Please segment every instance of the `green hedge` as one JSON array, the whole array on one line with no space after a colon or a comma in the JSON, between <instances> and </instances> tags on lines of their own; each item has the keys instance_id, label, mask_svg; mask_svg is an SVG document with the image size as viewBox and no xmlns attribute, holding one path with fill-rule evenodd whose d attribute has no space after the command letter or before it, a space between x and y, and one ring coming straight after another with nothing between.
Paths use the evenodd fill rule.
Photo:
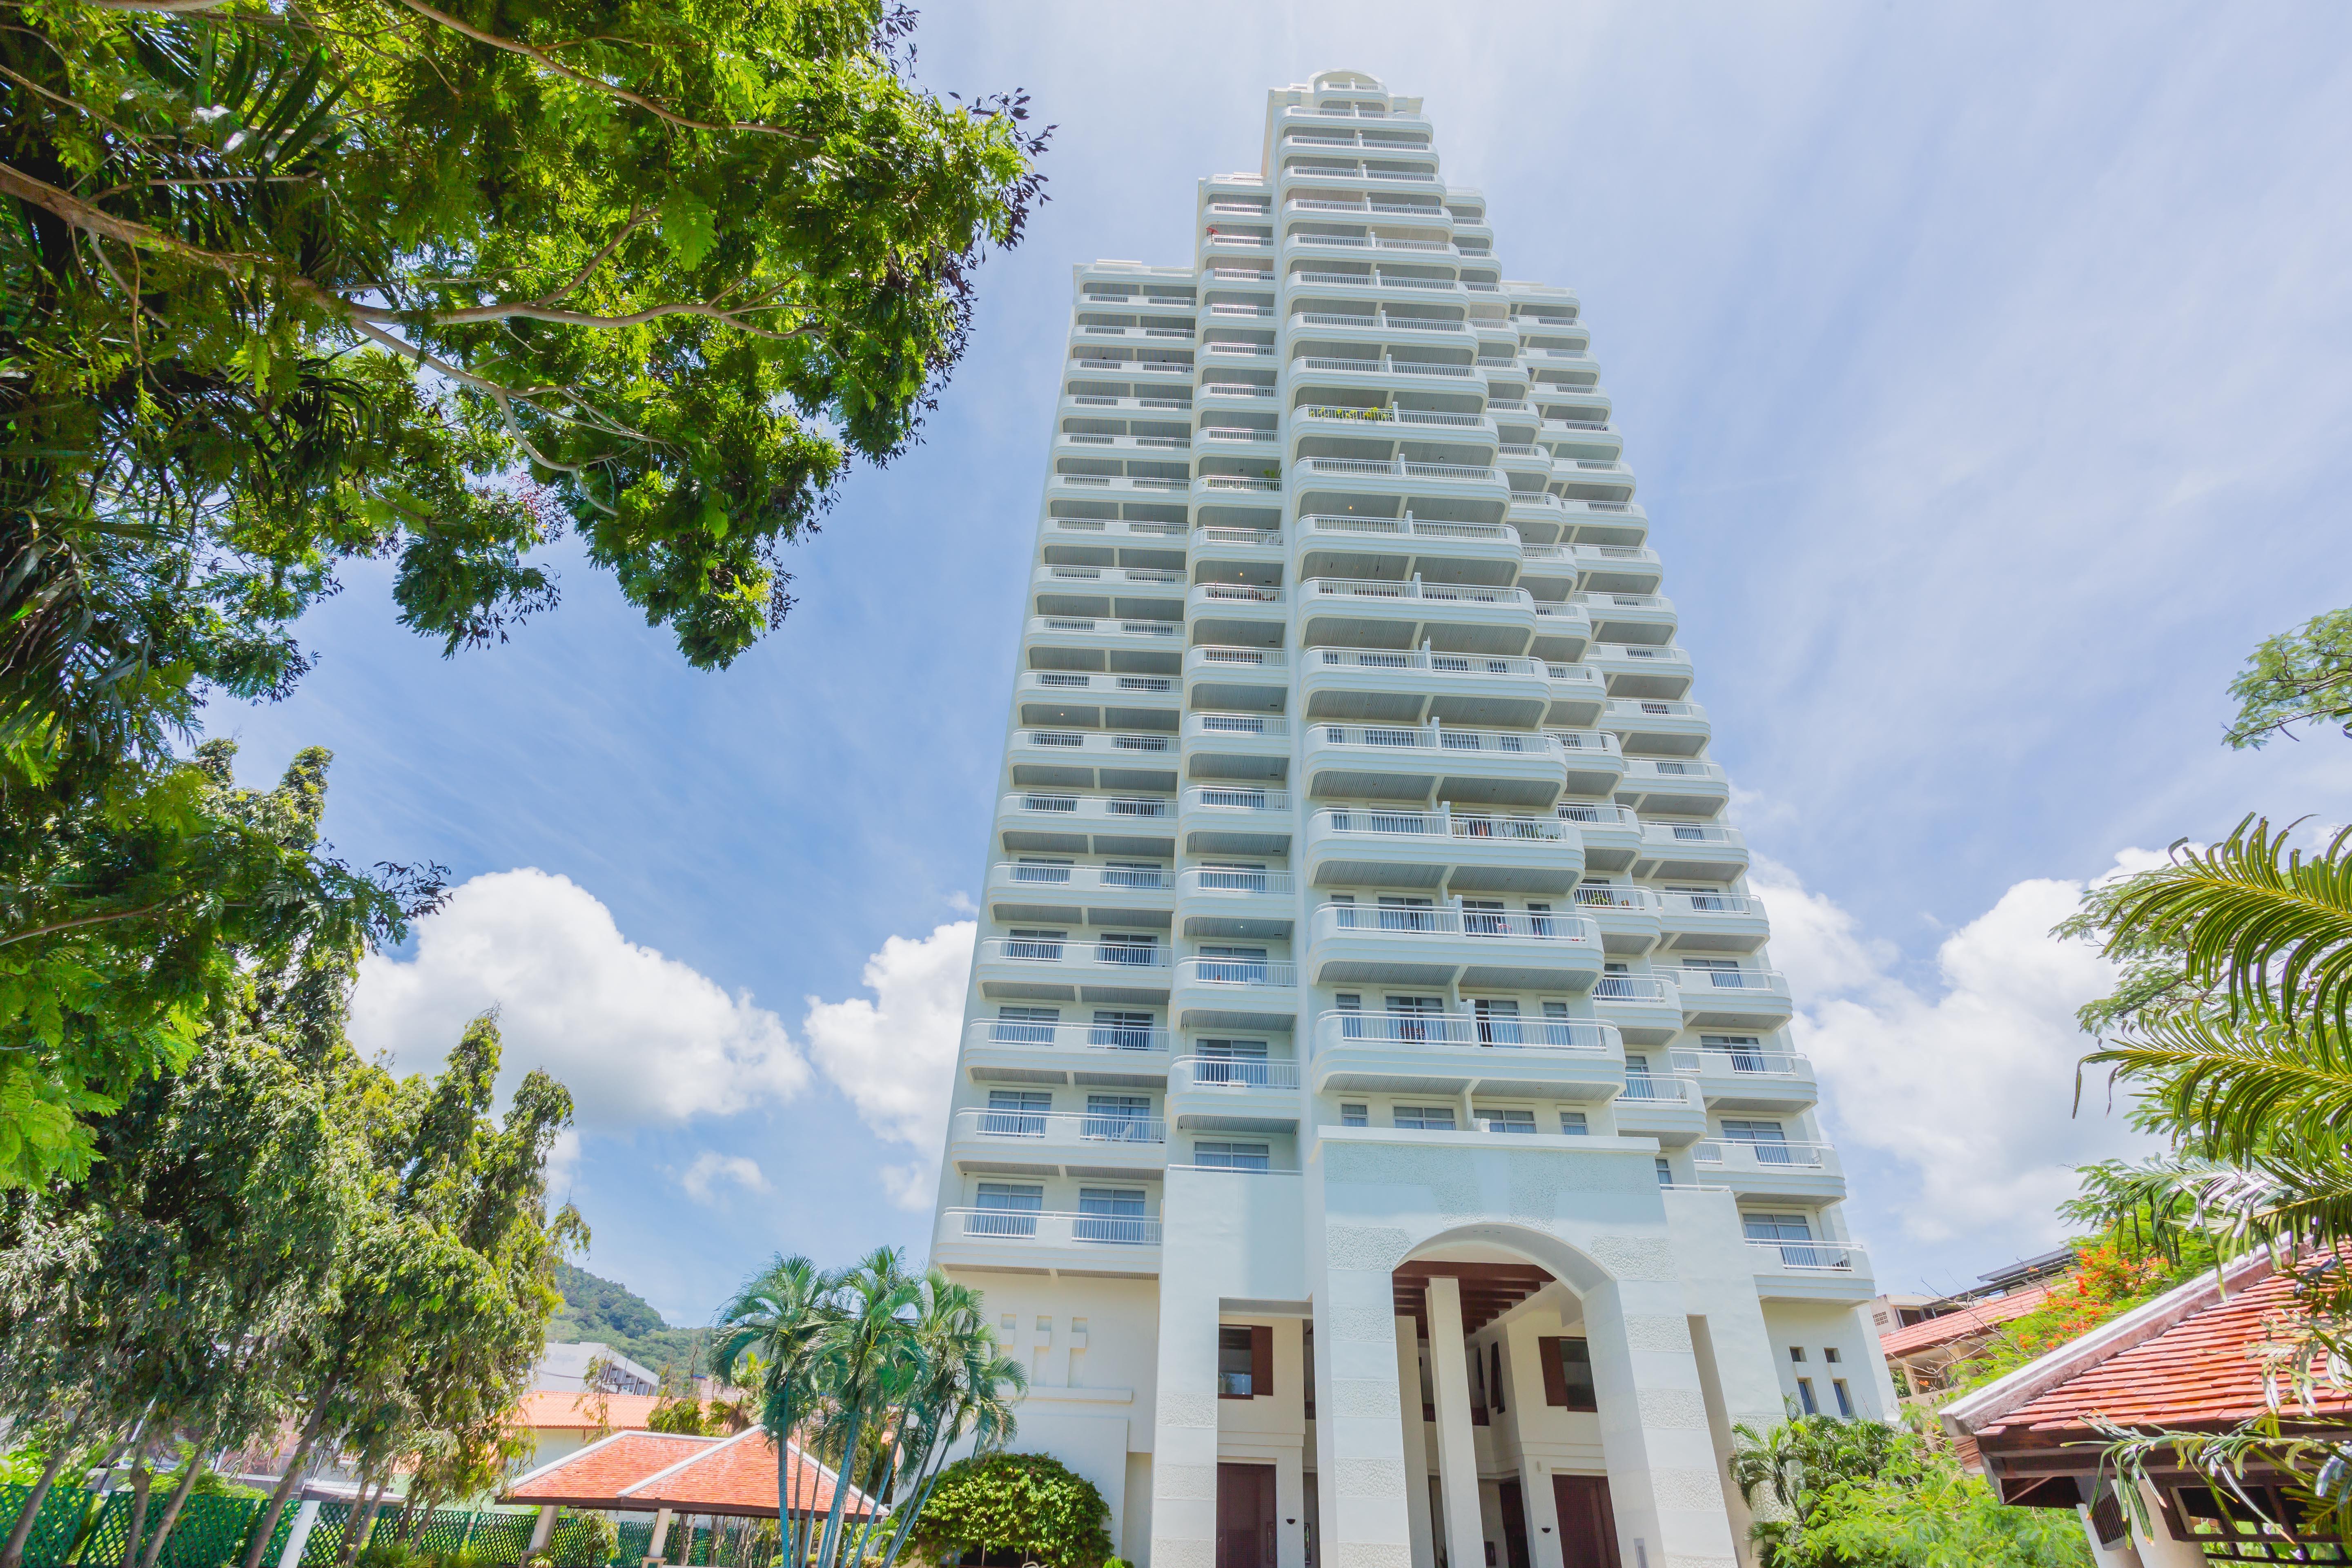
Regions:
<instances>
[{"instance_id":1,"label":"green hedge","mask_svg":"<svg viewBox=\"0 0 2352 1568\"><path fill-rule=\"evenodd\" d=\"M1051 1457L1038 1454L1000 1454L958 1461L944 1469L913 1531L912 1544L920 1554L938 1562L950 1562L970 1552L1013 1551L1048 1568L1100 1568L1110 1551L1108 1508L1097 1489Z\"/></svg>"}]
</instances>

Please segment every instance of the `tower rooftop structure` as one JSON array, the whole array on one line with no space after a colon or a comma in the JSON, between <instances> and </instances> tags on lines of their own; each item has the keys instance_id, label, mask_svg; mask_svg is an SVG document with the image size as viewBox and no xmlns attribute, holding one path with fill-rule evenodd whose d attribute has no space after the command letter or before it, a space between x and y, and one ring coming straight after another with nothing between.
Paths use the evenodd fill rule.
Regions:
<instances>
[{"instance_id":1,"label":"tower rooftop structure","mask_svg":"<svg viewBox=\"0 0 2352 1568\"><path fill-rule=\"evenodd\" d=\"M1865 1309L1878 1289L1843 1218L1846 1178L1815 1117L1815 1075L1787 1037L1791 1010L1720 766L1578 296L1504 277L1482 195L1445 180L1422 106L1360 71L1331 71L1270 95L1259 172L1202 178L1189 266L1080 265L1041 505L933 1235L932 1260L984 1292L1003 1343L1030 1369L1021 1446L1051 1451L1103 1489L1120 1555L1150 1568L1561 1568L1730 1564L1748 1521L1723 1480L1735 1423L1776 1423L1788 1408L1882 1416L1894 1398Z\"/></svg>"}]
</instances>

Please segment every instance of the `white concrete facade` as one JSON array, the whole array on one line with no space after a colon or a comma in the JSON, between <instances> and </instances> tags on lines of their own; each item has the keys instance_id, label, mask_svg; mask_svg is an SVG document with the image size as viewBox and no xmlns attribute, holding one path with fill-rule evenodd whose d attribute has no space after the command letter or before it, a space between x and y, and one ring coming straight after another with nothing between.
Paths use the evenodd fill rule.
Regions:
<instances>
[{"instance_id":1,"label":"white concrete facade","mask_svg":"<svg viewBox=\"0 0 2352 1568\"><path fill-rule=\"evenodd\" d=\"M1878 1417L1893 1402L1865 1308L1877 1288L1842 1217L1844 1177L1815 1120L1813 1074L1786 1038L1790 1009L1702 710L1575 295L1501 278L1480 194L1444 183L1420 104L1357 72L1272 92L1259 172L1200 182L1192 266L1079 266L941 1180L932 1259L977 1289L1033 1379L1017 1447L1054 1452L1104 1489L1119 1553L1150 1568L1699 1568L1748 1562L1745 1516L1724 1478L1735 1423L1774 1423L1793 1405Z\"/></svg>"}]
</instances>

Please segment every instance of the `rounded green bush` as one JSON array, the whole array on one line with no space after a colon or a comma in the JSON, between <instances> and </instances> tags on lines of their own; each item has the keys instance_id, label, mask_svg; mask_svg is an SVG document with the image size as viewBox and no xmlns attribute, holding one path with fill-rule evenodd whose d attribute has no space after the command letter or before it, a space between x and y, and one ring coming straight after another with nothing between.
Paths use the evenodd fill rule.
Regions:
<instances>
[{"instance_id":1,"label":"rounded green bush","mask_svg":"<svg viewBox=\"0 0 2352 1568\"><path fill-rule=\"evenodd\" d=\"M961 1460L944 1469L912 1532L912 1545L932 1561L951 1561L969 1552L1013 1552L1047 1568L1108 1568L1108 1506L1097 1489L1049 1455L999 1454Z\"/></svg>"}]
</instances>

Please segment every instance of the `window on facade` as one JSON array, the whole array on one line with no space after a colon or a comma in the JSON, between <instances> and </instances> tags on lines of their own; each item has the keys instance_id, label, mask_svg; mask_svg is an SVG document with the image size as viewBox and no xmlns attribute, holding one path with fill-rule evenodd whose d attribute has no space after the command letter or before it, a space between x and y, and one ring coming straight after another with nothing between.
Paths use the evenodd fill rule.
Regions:
<instances>
[{"instance_id":1,"label":"window on facade","mask_svg":"<svg viewBox=\"0 0 2352 1568\"><path fill-rule=\"evenodd\" d=\"M1855 1414L1848 1383L1843 1379L1834 1379L1832 1383L1833 1395L1838 1413L1841 1416L1850 1418Z\"/></svg>"},{"instance_id":2,"label":"window on facade","mask_svg":"<svg viewBox=\"0 0 2352 1568\"><path fill-rule=\"evenodd\" d=\"M1155 1241L1157 1237L1149 1218L1146 1194L1139 1189L1082 1187L1079 1194L1078 1214L1073 1221L1073 1239L1084 1242L1132 1245Z\"/></svg>"},{"instance_id":3,"label":"window on facade","mask_svg":"<svg viewBox=\"0 0 2352 1568\"><path fill-rule=\"evenodd\" d=\"M1480 1045L1517 1045L1522 1043L1518 1005L1515 1000L1477 998L1471 1003Z\"/></svg>"},{"instance_id":4,"label":"window on facade","mask_svg":"<svg viewBox=\"0 0 2352 1568\"><path fill-rule=\"evenodd\" d=\"M1560 1131L1567 1136L1587 1136L1590 1132L1588 1118L1584 1112L1572 1110L1561 1110L1559 1114Z\"/></svg>"},{"instance_id":5,"label":"window on facade","mask_svg":"<svg viewBox=\"0 0 2352 1568\"><path fill-rule=\"evenodd\" d=\"M1219 1329L1219 1396L1230 1398L1248 1398L1253 1396L1253 1358L1252 1330L1245 1326L1225 1326Z\"/></svg>"},{"instance_id":6,"label":"window on facade","mask_svg":"<svg viewBox=\"0 0 2352 1568\"><path fill-rule=\"evenodd\" d=\"M998 1019L991 1032L994 1043L1051 1045L1055 1039L1055 1028L1059 1017L1059 1009L1054 1007L1008 1005L1000 1007Z\"/></svg>"},{"instance_id":7,"label":"window on facade","mask_svg":"<svg viewBox=\"0 0 2352 1568\"><path fill-rule=\"evenodd\" d=\"M1597 1412L1597 1399L1588 1342L1583 1337L1545 1337L1538 1342L1547 1405L1573 1411Z\"/></svg>"},{"instance_id":8,"label":"window on facade","mask_svg":"<svg viewBox=\"0 0 2352 1568\"><path fill-rule=\"evenodd\" d=\"M1491 1132L1532 1135L1537 1131L1535 1113L1532 1110L1480 1108L1476 1113L1486 1124L1486 1130Z\"/></svg>"},{"instance_id":9,"label":"window on facade","mask_svg":"<svg viewBox=\"0 0 2352 1568\"><path fill-rule=\"evenodd\" d=\"M1491 900L1463 900L1462 904L1465 934L1483 936L1499 936L1508 933L1509 922L1503 901Z\"/></svg>"},{"instance_id":10,"label":"window on facade","mask_svg":"<svg viewBox=\"0 0 2352 1568\"><path fill-rule=\"evenodd\" d=\"M1111 1009L1096 1009L1087 1042L1093 1047L1137 1050L1151 1049L1155 1042L1154 1015L1144 1011Z\"/></svg>"},{"instance_id":11,"label":"window on facade","mask_svg":"<svg viewBox=\"0 0 2352 1568\"><path fill-rule=\"evenodd\" d=\"M997 1089L990 1091L988 1107L980 1117L980 1131L988 1135L1013 1137L1043 1137L1045 1131L1045 1117L1052 1104L1049 1091Z\"/></svg>"},{"instance_id":12,"label":"window on facade","mask_svg":"<svg viewBox=\"0 0 2352 1568\"><path fill-rule=\"evenodd\" d=\"M1066 885L1072 880L1074 862L1066 858L1022 857L1015 867L1013 879L1017 882L1033 884Z\"/></svg>"},{"instance_id":13,"label":"window on facade","mask_svg":"<svg viewBox=\"0 0 2352 1568\"><path fill-rule=\"evenodd\" d=\"M1342 1127L1367 1127L1369 1123L1369 1108L1366 1104L1342 1103L1339 1108L1341 1121Z\"/></svg>"},{"instance_id":14,"label":"window on facade","mask_svg":"<svg viewBox=\"0 0 2352 1568\"><path fill-rule=\"evenodd\" d=\"M1449 1106L1414 1106L1398 1105L1393 1111L1393 1125L1398 1129L1429 1131L1455 1131L1454 1110Z\"/></svg>"},{"instance_id":15,"label":"window on facade","mask_svg":"<svg viewBox=\"0 0 2352 1568\"><path fill-rule=\"evenodd\" d=\"M1013 928L1004 949L1006 958L1058 962L1061 956L1066 931L1033 928Z\"/></svg>"},{"instance_id":16,"label":"window on facade","mask_svg":"<svg viewBox=\"0 0 2352 1568\"><path fill-rule=\"evenodd\" d=\"M1796 1380L1800 1403L1802 1413L1809 1415L1820 1413L1812 1382L1810 1378L1801 1377Z\"/></svg>"},{"instance_id":17,"label":"window on facade","mask_svg":"<svg viewBox=\"0 0 2352 1568\"><path fill-rule=\"evenodd\" d=\"M1087 1097L1087 1112L1081 1125L1081 1137L1122 1142L1158 1142L1159 1126L1151 1116L1151 1102L1149 1095L1090 1092Z\"/></svg>"},{"instance_id":18,"label":"window on facade","mask_svg":"<svg viewBox=\"0 0 2352 1568\"><path fill-rule=\"evenodd\" d=\"M1037 1231L1037 1216L1043 1206L1043 1187L1038 1185L985 1182L978 1184L974 1211L965 1215L966 1235L1033 1238Z\"/></svg>"},{"instance_id":19,"label":"window on facade","mask_svg":"<svg viewBox=\"0 0 2352 1568\"><path fill-rule=\"evenodd\" d=\"M1268 1047L1265 1040L1202 1039L1196 1044L1195 1082L1205 1085L1235 1085L1265 1087L1270 1080L1267 1066Z\"/></svg>"},{"instance_id":20,"label":"window on facade","mask_svg":"<svg viewBox=\"0 0 2352 1568\"><path fill-rule=\"evenodd\" d=\"M1721 1123L1724 1139L1748 1146L1758 1164L1789 1164L1793 1163L1782 1124L1776 1121L1737 1119L1726 1117Z\"/></svg>"},{"instance_id":21,"label":"window on facade","mask_svg":"<svg viewBox=\"0 0 2352 1568\"><path fill-rule=\"evenodd\" d=\"M1654 1167L1656 1180L1661 1186L1674 1186L1674 1176L1669 1161L1663 1156L1654 1157Z\"/></svg>"},{"instance_id":22,"label":"window on facade","mask_svg":"<svg viewBox=\"0 0 2352 1568\"><path fill-rule=\"evenodd\" d=\"M1801 1213L1742 1211L1741 1219L1744 1237L1750 1241L1804 1241L1811 1239L1808 1216Z\"/></svg>"},{"instance_id":23,"label":"window on facade","mask_svg":"<svg viewBox=\"0 0 2352 1568\"><path fill-rule=\"evenodd\" d=\"M1142 965L1156 964L1158 957L1158 941L1155 934L1107 932L1098 939L1097 957L1103 962Z\"/></svg>"},{"instance_id":24,"label":"window on facade","mask_svg":"<svg viewBox=\"0 0 2352 1568\"><path fill-rule=\"evenodd\" d=\"M1822 1353L1823 1361L1830 1364L1839 1364L1842 1359L1839 1350L1835 1347L1824 1347Z\"/></svg>"},{"instance_id":25,"label":"window on facade","mask_svg":"<svg viewBox=\"0 0 2352 1568\"><path fill-rule=\"evenodd\" d=\"M1790 1358L1792 1363L1804 1363L1807 1358L1804 1346L1790 1346L1789 1351Z\"/></svg>"},{"instance_id":26,"label":"window on facade","mask_svg":"<svg viewBox=\"0 0 2352 1568\"><path fill-rule=\"evenodd\" d=\"M1759 1037L1747 1036L1701 1035L1701 1049L1721 1053L1728 1058L1728 1064L1733 1071L1763 1071L1767 1068Z\"/></svg>"},{"instance_id":27,"label":"window on facade","mask_svg":"<svg viewBox=\"0 0 2352 1568\"><path fill-rule=\"evenodd\" d=\"M1263 1172L1270 1168L1270 1146L1263 1143L1202 1140L1194 1143L1194 1163L1208 1168Z\"/></svg>"}]
</instances>

